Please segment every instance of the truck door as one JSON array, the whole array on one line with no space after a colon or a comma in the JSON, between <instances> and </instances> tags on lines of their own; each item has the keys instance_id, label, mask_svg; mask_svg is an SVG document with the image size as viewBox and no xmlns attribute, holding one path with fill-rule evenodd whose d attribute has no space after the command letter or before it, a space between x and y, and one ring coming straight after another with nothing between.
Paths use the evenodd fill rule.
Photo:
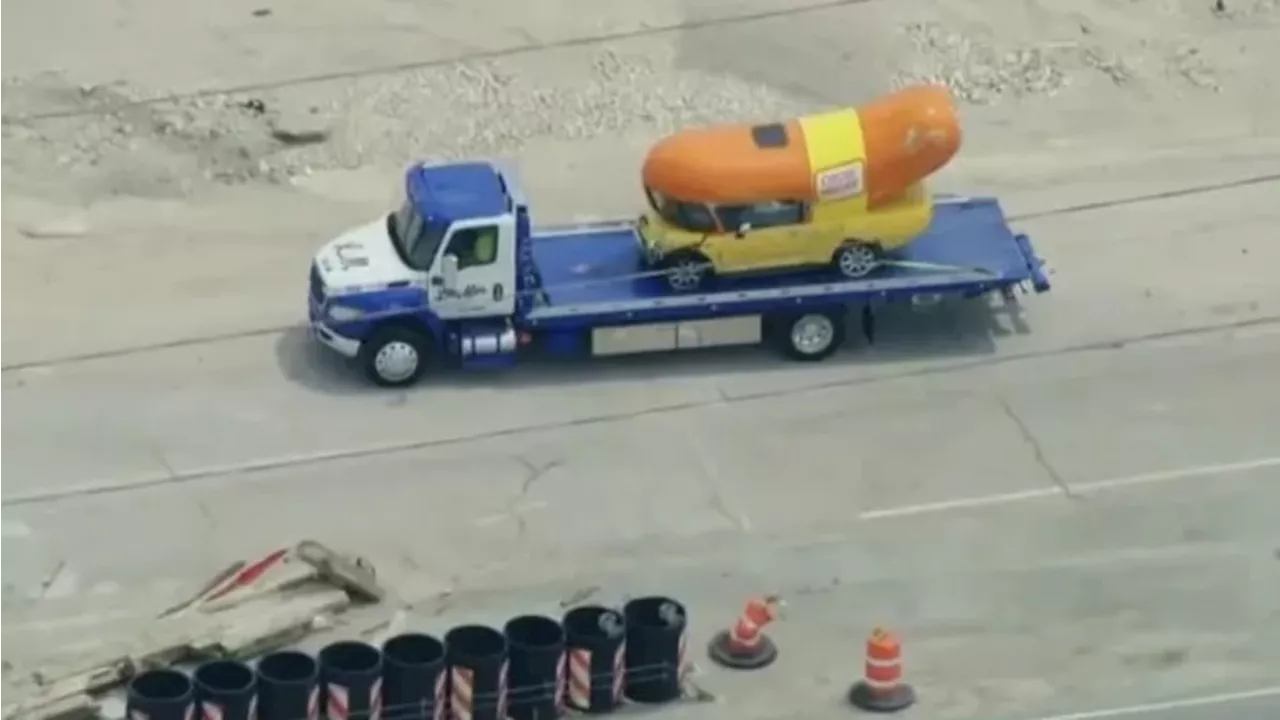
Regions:
<instances>
[{"instance_id":1,"label":"truck door","mask_svg":"<svg viewBox=\"0 0 1280 720\"><path fill-rule=\"evenodd\" d=\"M460 221L453 225L429 274L430 305L441 319L507 317L515 311L515 220L510 214L499 217Z\"/></svg>"}]
</instances>

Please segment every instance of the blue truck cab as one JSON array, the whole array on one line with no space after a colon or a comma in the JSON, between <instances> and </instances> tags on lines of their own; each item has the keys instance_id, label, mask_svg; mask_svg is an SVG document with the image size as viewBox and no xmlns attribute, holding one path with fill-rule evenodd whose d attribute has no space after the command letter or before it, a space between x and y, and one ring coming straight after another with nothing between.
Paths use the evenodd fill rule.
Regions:
<instances>
[{"instance_id":1,"label":"blue truck cab","mask_svg":"<svg viewBox=\"0 0 1280 720\"><path fill-rule=\"evenodd\" d=\"M796 360L820 360L835 352L845 339L849 308L860 308L866 333L877 304L950 295L977 297L996 291L1010 298L1014 287L1028 286L1041 293L1050 286L1026 236L1012 232L997 201L990 198L940 198L930 231L888 259L872 278L852 280L820 270L720 279L696 293L678 293L646 261L637 221L619 221L533 229L528 203L513 173L489 162L413 165L406 173L404 204L386 216L343 233L320 249L310 268L309 317L313 336L327 347L357 361L369 379L380 386L409 386L439 360L464 367L506 367L528 352L595 356L767 342Z\"/></svg>"}]
</instances>

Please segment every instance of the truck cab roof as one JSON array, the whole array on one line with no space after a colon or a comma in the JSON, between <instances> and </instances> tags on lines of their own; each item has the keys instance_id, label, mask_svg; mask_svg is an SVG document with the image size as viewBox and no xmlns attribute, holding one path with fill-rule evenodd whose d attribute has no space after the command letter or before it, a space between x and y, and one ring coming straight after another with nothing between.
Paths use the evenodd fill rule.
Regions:
<instances>
[{"instance_id":1,"label":"truck cab roof","mask_svg":"<svg viewBox=\"0 0 1280 720\"><path fill-rule=\"evenodd\" d=\"M511 199L504 177L494 165L486 162L468 162L436 165L417 164L408 171L406 179L407 193L416 210L425 217L448 224L473 219L494 217L509 211Z\"/></svg>"}]
</instances>

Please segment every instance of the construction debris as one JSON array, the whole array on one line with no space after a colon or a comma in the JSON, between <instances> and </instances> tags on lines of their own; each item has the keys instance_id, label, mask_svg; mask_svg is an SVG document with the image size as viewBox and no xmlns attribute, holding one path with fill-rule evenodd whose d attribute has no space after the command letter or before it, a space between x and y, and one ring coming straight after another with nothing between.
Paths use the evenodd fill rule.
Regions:
<instances>
[{"instance_id":1,"label":"construction debris","mask_svg":"<svg viewBox=\"0 0 1280 720\"><path fill-rule=\"evenodd\" d=\"M220 658L245 659L296 643L315 630L328 626L327 618L357 605L379 604L388 592L377 582L375 570L363 559L341 554L313 540L304 540L291 548L276 550L257 561L235 563L216 575L191 598L159 614L153 626L136 638L129 651L71 667L65 665L41 668L32 672L20 700L3 705L4 720L73 720L97 716L97 697L126 683L142 670ZM12 700L17 693L9 692L5 700Z\"/></svg>"}]
</instances>

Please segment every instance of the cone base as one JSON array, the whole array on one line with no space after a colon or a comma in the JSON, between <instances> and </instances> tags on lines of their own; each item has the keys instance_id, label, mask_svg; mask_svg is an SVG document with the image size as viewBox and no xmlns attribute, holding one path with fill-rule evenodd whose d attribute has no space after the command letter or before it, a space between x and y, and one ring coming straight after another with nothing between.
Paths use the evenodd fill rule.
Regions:
<instances>
[{"instance_id":1,"label":"cone base","mask_svg":"<svg viewBox=\"0 0 1280 720\"><path fill-rule=\"evenodd\" d=\"M868 712L883 713L894 713L905 709L916 703L916 693L910 685L902 684L892 691L875 691L863 681L859 681L850 688L848 699L854 707Z\"/></svg>"},{"instance_id":2,"label":"cone base","mask_svg":"<svg viewBox=\"0 0 1280 720\"><path fill-rule=\"evenodd\" d=\"M711 659L721 666L732 669L758 669L769 665L775 661L778 655L778 649L772 640L766 635L761 635L759 643L754 651L748 653L736 652L732 649L729 631L721 631L711 641L708 646L708 653Z\"/></svg>"}]
</instances>

